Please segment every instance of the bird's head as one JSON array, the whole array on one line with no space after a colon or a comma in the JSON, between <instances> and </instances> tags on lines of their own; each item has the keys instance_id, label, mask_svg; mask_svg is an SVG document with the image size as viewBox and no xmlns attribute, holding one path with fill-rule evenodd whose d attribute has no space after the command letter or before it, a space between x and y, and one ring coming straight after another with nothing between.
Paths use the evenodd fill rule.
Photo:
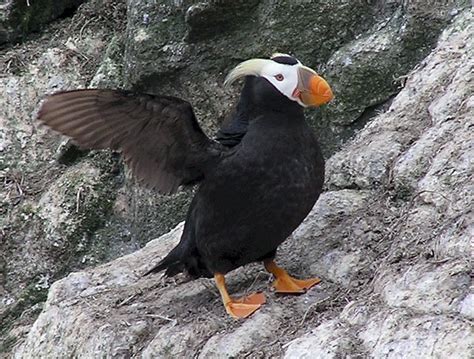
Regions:
<instances>
[{"instance_id":1,"label":"bird's head","mask_svg":"<svg viewBox=\"0 0 474 359\"><path fill-rule=\"evenodd\" d=\"M243 62L236 66L228 75L225 80L224 85L228 86L238 79L247 76L254 76L258 78L264 79L263 86L271 85L271 90L275 89L278 91L277 95L282 95L304 107L313 107L325 104L332 100L334 96L330 87L326 81L310 68L303 65L297 59L290 55L277 53L273 55L270 59L251 59Z\"/></svg>"}]
</instances>

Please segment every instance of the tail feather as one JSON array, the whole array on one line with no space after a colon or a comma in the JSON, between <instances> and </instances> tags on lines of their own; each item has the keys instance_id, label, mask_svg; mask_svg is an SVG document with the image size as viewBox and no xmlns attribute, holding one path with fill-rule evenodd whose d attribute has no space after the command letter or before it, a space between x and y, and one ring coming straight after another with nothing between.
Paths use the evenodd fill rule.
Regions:
<instances>
[{"instance_id":1,"label":"tail feather","mask_svg":"<svg viewBox=\"0 0 474 359\"><path fill-rule=\"evenodd\" d=\"M165 275L169 277L173 276L179 273L184 272L194 278L204 277L211 278L213 275L204 263L198 251L193 242L182 240L170 253L157 264L145 273L144 276L166 270Z\"/></svg>"},{"instance_id":2,"label":"tail feather","mask_svg":"<svg viewBox=\"0 0 474 359\"><path fill-rule=\"evenodd\" d=\"M185 267L181 261L180 251L179 250L179 246L174 248L171 252L156 265L146 272L143 276L147 276L150 274L159 272L166 269L165 276L173 276L183 271Z\"/></svg>"}]
</instances>

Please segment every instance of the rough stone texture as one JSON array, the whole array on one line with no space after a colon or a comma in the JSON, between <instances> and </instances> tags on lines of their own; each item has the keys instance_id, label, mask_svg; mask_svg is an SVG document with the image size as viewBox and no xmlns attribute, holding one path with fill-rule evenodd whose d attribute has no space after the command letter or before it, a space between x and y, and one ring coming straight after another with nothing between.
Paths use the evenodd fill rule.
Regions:
<instances>
[{"instance_id":1,"label":"rough stone texture","mask_svg":"<svg viewBox=\"0 0 474 359\"><path fill-rule=\"evenodd\" d=\"M405 5L375 24L373 28L342 47L332 55L327 64L327 76L335 91L338 95L334 106L330 106L325 114L332 125L349 125L358 119L366 109L385 102L389 97L398 92L404 75L412 69L414 59L421 60L427 53L438 36L440 28L444 26L450 12L456 13L455 8L439 3L440 7L433 11L429 2L417 1L418 2L407 1Z\"/></svg>"},{"instance_id":2,"label":"rough stone texture","mask_svg":"<svg viewBox=\"0 0 474 359\"><path fill-rule=\"evenodd\" d=\"M337 94L334 102L324 110L308 112L308 118L319 133L325 153L331 154L372 116L374 108L384 103L400 90L400 81L430 50L450 18L463 6L467 6L468 1L438 2L434 12L432 1L406 1L402 7L399 1L282 1L266 0L236 1L232 0L191 2L163 2L157 7L153 1L129 0L128 5L128 24L125 56L127 86L158 93L177 94L191 100L206 129L213 130L227 115L231 103L228 98L236 91L223 91L221 84L228 71L240 61L254 57L265 57L274 52L292 52L306 65L314 68L326 76Z\"/></svg>"},{"instance_id":3,"label":"rough stone texture","mask_svg":"<svg viewBox=\"0 0 474 359\"><path fill-rule=\"evenodd\" d=\"M247 320L235 321L227 316L211 280L187 281L182 277L172 280L156 275L144 278L140 275L166 253L178 241L182 225L138 251L95 268L71 274L52 285L42 312L24 342L16 346L14 356L18 358L46 358L62 356L167 358L176 357L224 358L229 357L342 358L470 358L474 356L472 270L473 209L474 197L474 141L472 134L474 107L473 13L465 9L442 35L435 50L408 76L405 86L386 112L380 114L328 162L327 192L323 194L310 215L280 250L278 261L298 276L317 274L323 278L322 283L302 296L278 296L268 290L270 278L257 264L236 270L228 276L230 291L237 295L256 290L265 290L268 301L261 310Z\"/></svg>"},{"instance_id":4,"label":"rough stone texture","mask_svg":"<svg viewBox=\"0 0 474 359\"><path fill-rule=\"evenodd\" d=\"M356 352L351 344L351 340L347 338L348 329L342 325L338 320L328 320L311 331L311 333L305 335L291 342L284 356L285 359L305 359L322 358L333 359L340 358L343 352L351 357L357 357L360 353Z\"/></svg>"},{"instance_id":5,"label":"rough stone texture","mask_svg":"<svg viewBox=\"0 0 474 359\"><path fill-rule=\"evenodd\" d=\"M440 31L467 1L452 1L441 4L433 11L429 0L413 2L295 1L254 0L250 1L183 1L91 0L81 5L72 17L43 27L43 33L24 39L23 44L0 50L0 181L0 352L8 352L15 343L22 340L40 311L51 283L73 271L97 265L137 250L149 240L167 232L183 219L192 191L184 191L172 197L164 197L138 187L126 176L120 161L110 153L80 151L63 139L36 126L33 116L43 95L60 90L92 86L133 88L183 97L193 103L204 128L211 131L228 114L239 87L225 90L221 87L226 72L239 61L258 56L267 56L275 51L291 52L329 78L337 93L337 101L325 109L308 112L327 153L331 153L376 113L373 106L390 98L400 88L391 78L404 74L428 53ZM365 283L373 254L366 256L364 241L347 241L352 232L376 239L381 233L370 229L377 224L382 212L377 210L351 227L339 220L340 216L362 216L367 205L373 205L372 193L351 186L346 190L328 192L322 205L327 209L318 228L303 237L331 237L336 230L346 235L319 247L307 246L308 254L316 260L301 265L291 264L291 269L297 273L315 271L337 284ZM441 134L434 130L400 167L398 193L403 194L416 184L412 182L414 168L410 161L429 163L426 148L442 145ZM383 177L385 152L399 152L397 143L387 143L381 138L382 149L372 146L370 165L362 168ZM42 0L30 1L30 7L24 8L25 22L15 23L31 30L37 29L32 21L42 20L43 10L50 10ZM459 253L461 249L450 242L451 231L445 230L439 245L447 253ZM313 300L322 300L335 291L335 287L310 295ZM303 248L287 245L293 252L304 256ZM306 311L305 303L296 301L299 314ZM441 103L430 110L438 114L445 106ZM58 8L72 1L53 1ZM431 179L424 187L429 188L438 185ZM0 9L12 9L10 1ZM452 128L446 123L444 129L449 134ZM372 70L374 63L381 76ZM28 16L33 8L37 16ZM367 182L361 175L356 181ZM28 1L15 1L24 6ZM466 235L463 244L469 245Z\"/></svg>"},{"instance_id":6,"label":"rough stone texture","mask_svg":"<svg viewBox=\"0 0 474 359\"><path fill-rule=\"evenodd\" d=\"M118 161L107 153L81 154L81 161L71 160L72 165L67 168L54 161L59 155L62 139L40 127L34 121L35 111L43 95L63 89L83 88L92 78L103 53L107 47L112 28L119 30L120 26L117 20L119 10L111 6L98 12L95 6L85 4L72 20L65 20L51 26L45 34L33 41L2 51L0 58L0 179L2 183L0 190L0 353L7 349L22 335L37 315L52 282L70 272L72 267L78 269L101 261L114 251L118 254L128 253L131 249L119 250L115 247L107 248L107 241L97 239L101 235L95 231L105 227L105 220L116 207L117 189L122 184L113 173ZM120 226L114 236L120 239ZM132 249L140 247L133 242Z\"/></svg>"},{"instance_id":7,"label":"rough stone texture","mask_svg":"<svg viewBox=\"0 0 474 359\"><path fill-rule=\"evenodd\" d=\"M40 30L44 25L61 16L76 9L85 0L63 0L59 1L51 0L5 0L0 5L0 47L6 43L20 40L25 37L28 33Z\"/></svg>"},{"instance_id":8,"label":"rough stone texture","mask_svg":"<svg viewBox=\"0 0 474 359\"><path fill-rule=\"evenodd\" d=\"M50 357L81 354L117 356L138 353L145 357L194 355L263 357L304 355L305 348L313 348L317 356L338 357L342 355L413 356L415 344L431 355L444 357L454 342L460 358L467 351L469 320L473 319L474 294L469 293L469 253L474 235L472 208L473 145L468 135L472 128L472 59L470 15L465 12L442 37L438 48L411 73L404 89L391 104L386 103L405 83L404 75L429 52L439 32L467 1L442 2L433 10L431 1L335 2L233 1L167 2L128 0L127 21L122 1L95 1L86 2L73 17L47 27L43 35L0 53L0 101L0 354L17 345L17 357ZM182 219L190 196L186 191L168 199L136 187L125 175L120 162L112 154L82 152L34 124L34 114L41 96L54 91L88 86L128 87L180 96L191 101L206 130L212 130L227 114L238 90L222 90L224 74L237 62L252 57L269 55L273 51L291 52L326 76L338 94L335 102L321 111L309 113L328 154L341 146L342 142L379 112L383 112L346 147L329 161L327 190L307 220L281 249L281 262L296 275L318 274L325 280L319 287L300 297L280 297L269 294L266 307L246 323L235 323L226 316L211 282L203 281L180 284L137 279L144 268L166 253L176 239L177 233L146 249L95 270L77 273L52 286L45 310L32 331L31 325L42 309L50 284L71 272L102 263L140 248L151 237L165 232ZM267 290L268 275L256 264L230 275L231 290L239 294L251 288ZM31 333L24 347L19 348L27 332Z\"/></svg>"},{"instance_id":9,"label":"rough stone texture","mask_svg":"<svg viewBox=\"0 0 474 359\"><path fill-rule=\"evenodd\" d=\"M389 109L374 120L345 148L330 159L327 186L338 193L345 188L352 188L354 192L371 193L370 197L387 207L379 220L388 224L381 235L364 244L385 249L372 258L369 251L364 256L375 269L368 298L354 297L335 321L321 324L311 334L292 342L286 353L286 357L316 356L332 358L348 351L338 344L350 342L362 351L363 356L390 358L411 358L444 357L467 358L473 356L472 309L467 309L472 303L472 242L474 232L472 206L474 202L473 171L474 142L471 131L473 124L473 79L472 12L466 11L441 37L437 49L421 63L409 77L405 87L395 99ZM298 231L305 235L312 230L302 225ZM358 237L352 223L352 241ZM316 222L314 229L320 234L321 224ZM373 203L367 209L366 219L373 210ZM368 240L374 228L363 234ZM334 331L338 332L336 341L329 335ZM319 347L328 351L321 356Z\"/></svg>"}]
</instances>

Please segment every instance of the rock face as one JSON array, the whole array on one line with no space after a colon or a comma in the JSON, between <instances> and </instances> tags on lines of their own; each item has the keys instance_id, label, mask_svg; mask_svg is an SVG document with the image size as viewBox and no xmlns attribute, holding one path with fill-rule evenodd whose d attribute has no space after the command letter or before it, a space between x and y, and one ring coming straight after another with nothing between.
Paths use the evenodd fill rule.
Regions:
<instances>
[{"instance_id":1,"label":"rock face","mask_svg":"<svg viewBox=\"0 0 474 359\"><path fill-rule=\"evenodd\" d=\"M0 190L0 352L8 352L15 343L22 340L39 313L51 284L71 272L106 262L139 249L150 239L167 232L183 219L190 196L190 191L167 198L137 187L125 175L120 161L111 153L81 152L58 137L36 126L33 116L43 95L60 90L87 87L128 87L180 96L192 102L205 130L213 130L228 113L239 89L222 90L222 82L226 72L238 62L250 57L267 56L276 51L292 52L308 65L318 68L337 90L337 102L326 110L308 113L319 134L327 154L331 153L371 116L373 106L386 100L400 89L391 78L403 75L431 50L438 34L465 1L449 2L430 12L430 0L400 5L395 1L373 2L333 1L292 2L259 0L247 1L153 1L91 0L81 5L73 17L45 26L44 22L59 16L73 15L64 10L77 5L81 1L5 1L0 7L0 37L5 49L0 52L0 177L2 183ZM333 274L347 281L350 265L359 258L357 253L339 258L344 265ZM15 41L27 31L36 31L42 27L43 32L15 47L4 41ZM376 62L377 71L368 72Z\"/></svg>"},{"instance_id":2,"label":"rock face","mask_svg":"<svg viewBox=\"0 0 474 359\"><path fill-rule=\"evenodd\" d=\"M262 289L267 295L267 304L248 320L235 321L227 316L211 281L205 280L187 282L167 280L158 275L142 278L141 274L166 253L179 239L183 224L138 251L97 267L70 274L52 285L42 311L23 342L14 347L15 358L90 357L132 357L155 358L182 357L216 358L238 357L333 358L347 357L402 358L470 358L474 357L472 271L474 180L474 140L472 136L474 113L474 82L473 17L471 9L461 12L442 34L435 49L407 77L403 88L387 110L377 116L328 161L327 189L305 221L279 251L278 261L295 275L316 274L323 278L322 284L299 297L278 296L268 291L269 277L257 263L240 269L228 275L230 291L236 294ZM55 218L61 215L60 211L48 215ZM204 5L196 11L210 11Z\"/></svg>"},{"instance_id":3,"label":"rock face","mask_svg":"<svg viewBox=\"0 0 474 359\"><path fill-rule=\"evenodd\" d=\"M28 33L39 30L54 19L71 12L75 10L85 0L63 0L59 1L49 0L36 0L32 1L16 0L5 0L0 6L0 47L6 43L16 41L25 37Z\"/></svg>"},{"instance_id":4,"label":"rock face","mask_svg":"<svg viewBox=\"0 0 474 359\"><path fill-rule=\"evenodd\" d=\"M316 69L326 77L337 93L335 100L326 110L308 112L308 119L319 132L325 154L332 154L357 129L363 126L374 108L384 103L400 90L400 81L433 47L440 32L460 6L468 5L466 1L440 2L434 12L430 1L405 2L401 7L399 1L283 1L265 0L239 1L231 0L198 2L186 7L183 2L166 2L156 7L153 1L131 0L128 4L128 29L125 42L126 82L128 87L160 93L176 93L192 101L205 128L213 130L229 111L229 91L223 91L221 84L228 71L239 62L254 57L265 57L274 52L292 52L306 65Z\"/></svg>"},{"instance_id":5,"label":"rock face","mask_svg":"<svg viewBox=\"0 0 474 359\"><path fill-rule=\"evenodd\" d=\"M50 26L42 36L19 46L4 50L0 55L0 177L2 184L0 188L0 353L6 352L40 312L39 304L45 300L48 288L54 280L69 273L73 267L80 268L103 260L104 252L120 254L129 253L130 249L122 251L120 246L108 246L106 241L93 241L91 235L102 228L100 236L105 237L105 220L116 207L117 190L121 182L114 173L117 161L109 154L96 153L88 155L81 154L66 167L55 160L58 156L57 150L63 140L36 126L34 116L39 101L44 94L54 92L60 89L84 87L93 78L113 30L120 30L120 8L97 9L93 4L85 4L74 18L74 23L69 18ZM132 250L139 248L133 243L129 243ZM118 234L123 229L117 226ZM92 12L95 18L90 20Z\"/></svg>"}]
</instances>

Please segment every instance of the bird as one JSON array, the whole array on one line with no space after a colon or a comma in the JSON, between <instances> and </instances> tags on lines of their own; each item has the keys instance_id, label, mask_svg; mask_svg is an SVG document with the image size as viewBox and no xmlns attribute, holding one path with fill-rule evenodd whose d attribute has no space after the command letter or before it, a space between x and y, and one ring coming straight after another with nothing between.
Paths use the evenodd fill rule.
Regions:
<instances>
[{"instance_id":1,"label":"bird","mask_svg":"<svg viewBox=\"0 0 474 359\"><path fill-rule=\"evenodd\" d=\"M47 96L39 109L37 119L51 129L68 137L82 149L109 149L119 152L137 182L162 194L174 194L180 187L198 185L188 210L180 241L166 256L151 267L144 275L165 271L168 277L184 272L194 279L213 277L227 313L234 318L247 318L267 302L263 293L255 293L239 298L229 295L224 277L231 271L252 262L263 262L264 268L276 278L272 284L277 293L301 294L320 282L320 278L296 279L275 262L277 247L287 239L312 209L323 189L325 161L315 135L305 119L304 108L322 106L333 99L334 95L327 81L292 55L277 53L268 58L254 58L241 62L229 72L223 84L227 88L242 78L244 83L234 113L212 139L201 129L190 103L178 97L141 93L119 89L82 89L60 92Z\"/></svg>"}]
</instances>

